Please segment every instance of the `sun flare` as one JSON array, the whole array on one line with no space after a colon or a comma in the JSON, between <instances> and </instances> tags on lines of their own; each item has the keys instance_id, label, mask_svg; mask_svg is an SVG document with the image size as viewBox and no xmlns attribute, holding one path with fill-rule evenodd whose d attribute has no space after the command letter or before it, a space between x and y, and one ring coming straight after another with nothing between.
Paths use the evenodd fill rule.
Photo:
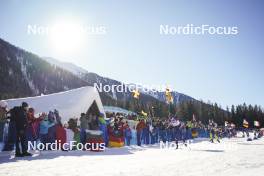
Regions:
<instances>
[{"instance_id":1,"label":"sun flare","mask_svg":"<svg viewBox=\"0 0 264 176\"><path fill-rule=\"evenodd\" d=\"M61 20L58 22L54 23L50 32L50 41L53 48L56 52L63 55L80 51L80 50L83 45L84 33L83 33L81 24L75 21L71 20Z\"/></svg>"}]
</instances>

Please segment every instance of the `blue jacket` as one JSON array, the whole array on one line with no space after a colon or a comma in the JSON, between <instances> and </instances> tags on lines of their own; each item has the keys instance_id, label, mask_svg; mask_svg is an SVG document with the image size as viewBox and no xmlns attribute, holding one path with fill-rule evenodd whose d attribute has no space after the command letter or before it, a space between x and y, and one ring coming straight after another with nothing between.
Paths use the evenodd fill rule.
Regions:
<instances>
[{"instance_id":1,"label":"blue jacket","mask_svg":"<svg viewBox=\"0 0 264 176\"><path fill-rule=\"evenodd\" d=\"M48 134L48 131L49 127L56 125L55 124L51 122L50 122L47 120L42 120L40 124L40 132L38 133L43 134Z\"/></svg>"}]
</instances>

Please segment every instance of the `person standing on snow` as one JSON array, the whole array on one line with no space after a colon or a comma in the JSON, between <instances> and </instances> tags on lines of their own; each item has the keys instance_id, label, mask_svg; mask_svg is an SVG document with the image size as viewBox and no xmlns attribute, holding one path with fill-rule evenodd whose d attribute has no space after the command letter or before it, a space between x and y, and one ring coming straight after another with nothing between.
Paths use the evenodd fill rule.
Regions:
<instances>
[{"instance_id":1,"label":"person standing on snow","mask_svg":"<svg viewBox=\"0 0 264 176\"><path fill-rule=\"evenodd\" d=\"M108 140L107 129L107 123L104 117L106 116L102 113L100 113L98 119L99 127L100 131L104 132L103 133L103 137L105 145L108 146L108 142L109 138Z\"/></svg>"},{"instance_id":2,"label":"person standing on snow","mask_svg":"<svg viewBox=\"0 0 264 176\"><path fill-rule=\"evenodd\" d=\"M210 121L209 119L209 123L208 128L210 131L210 142L214 143L214 139L218 140L216 141L220 143L219 136L220 138L220 134L218 129L217 128L217 123L216 123L212 120Z\"/></svg>"},{"instance_id":3,"label":"person standing on snow","mask_svg":"<svg viewBox=\"0 0 264 176\"><path fill-rule=\"evenodd\" d=\"M175 134L175 141L177 149L178 149L178 143L181 139L182 138L182 134L180 129L181 123L179 119L176 119L175 124L174 122Z\"/></svg>"},{"instance_id":4,"label":"person standing on snow","mask_svg":"<svg viewBox=\"0 0 264 176\"><path fill-rule=\"evenodd\" d=\"M160 120L159 122L159 126L160 132L159 131L160 137L160 141L164 142L165 144L166 140L166 125L164 120Z\"/></svg>"},{"instance_id":5,"label":"person standing on snow","mask_svg":"<svg viewBox=\"0 0 264 176\"><path fill-rule=\"evenodd\" d=\"M137 145L140 146L141 146L141 142L142 132L145 127L145 123L143 119L141 119L139 123L138 123L136 127L137 135Z\"/></svg>"},{"instance_id":6,"label":"person standing on snow","mask_svg":"<svg viewBox=\"0 0 264 176\"><path fill-rule=\"evenodd\" d=\"M0 138L0 142L3 141L4 137L4 129L6 122L7 124L7 119L6 115L8 111L7 108L7 103L4 101L0 101L0 136L1 134Z\"/></svg>"},{"instance_id":7,"label":"person standing on snow","mask_svg":"<svg viewBox=\"0 0 264 176\"><path fill-rule=\"evenodd\" d=\"M9 111L4 114L4 117L8 119L8 120L5 127L7 128L7 136L5 141L4 142L4 146L3 151L11 151L15 148L14 147L16 140L16 125L15 118L17 113L16 113L19 108L20 107L15 107L13 108ZM6 105L7 107L7 104Z\"/></svg>"},{"instance_id":8,"label":"person standing on snow","mask_svg":"<svg viewBox=\"0 0 264 176\"><path fill-rule=\"evenodd\" d=\"M210 143L211 141L213 144L214 134L215 136L214 132L215 134L213 127L214 129L214 124L213 120L209 120L208 128L209 132L209 137Z\"/></svg>"},{"instance_id":9,"label":"person standing on snow","mask_svg":"<svg viewBox=\"0 0 264 176\"><path fill-rule=\"evenodd\" d=\"M48 115L48 119L50 126L48 129L48 143L55 143L56 139L56 128L55 124L56 126L55 116L54 112L50 111Z\"/></svg>"},{"instance_id":10,"label":"person standing on snow","mask_svg":"<svg viewBox=\"0 0 264 176\"><path fill-rule=\"evenodd\" d=\"M84 114L86 113L81 113L80 122L80 139L82 144L85 144L86 142L86 130L90 129L89 128L89 122L88 115Z\"/></svg>"},{"instance_id":11,"label":"person standing on snow","mask_svg":"<svg viewBox=\"0 0 264 176\"><path fill-rule=\"evenodd\" d=\"M185 146L187 146L187 142L188 144L187 139L187 127L184 122L181 122L180 129L181 130L182 140Z\"/></svg>"},{"instance_id":12,"label":"person standing on snow","mask_svg":"<svg viewBox=\"0 0 264 176\"><path fill-rule=\"evenodd\" d=\"M15 156L17 157L30 156L33 154L27 152L27 146L26 131L28 122L27 119L28 104L25 102L23 102L21 106L22 107L17 107L16 115L15 119L16 127L16 152ZM22 152L21 154L20 146L21 144Z\"/></svg>"},{"instance_id":13,"label":"person standing on snow","mask_svg":"<svg viewBox=\"0 0 264 176\"><path fill-rule=\"evenodd\" d=\"M220 143L221 132L220 128L217 128L217 124L215 122L215 129L214 127L215 134L215 138L218 143Z\"/></svg>"},{"instance_id":14,"label":"person standing on snow","mask_svg":"<svg viewBox=\"0 0 264 176\"><path fill-rule=\"evenodd\" d=\"M41 144L42 142L45 146L49 141L49 135L48 137L49 128L55 125L54 123L50 122L51 118L49 119L47 114L43 113L42 116L43 116L43 120L40 122L39 133Z\"/></svg>"},{"instance_id":15,"label":"person standing on snow","mask_svg":"<svg viewBox=\"0 0 264 176\"><path fill-rule=\"evenodd\" d=\"M130 146L130 142L132 138L132 134L131 130L127 121L126 122L124 126L124 133L125 139L127 146Z\"/></svg>"},{"instance_id":16,"label":"person standing on snow","mask_svg":"<svg viewBox=\"0 0 264 176\"><path fill-rule=\"evenodd\" d=\"M27 137L27 141L29 141L33 142L38 140L39 136L39 125L42 120L43 120L43 116L39 116L37 119L35 116L35 112L34 108L29 108L27 115L27 119L28 121L26 133Z\"/></svg>"}]
</instances>

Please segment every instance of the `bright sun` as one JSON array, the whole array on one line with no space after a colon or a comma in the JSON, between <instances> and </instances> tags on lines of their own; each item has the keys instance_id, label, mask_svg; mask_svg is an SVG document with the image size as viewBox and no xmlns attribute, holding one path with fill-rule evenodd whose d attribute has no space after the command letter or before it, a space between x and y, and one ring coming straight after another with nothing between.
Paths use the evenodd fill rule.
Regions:
<instances>
[{"instance_id":1,"label":"bright sun","mask_svg":"<svg viewBox=\"0 0 264 176\"><path fill-rule=\"evenodd\" d=\"M53 25L52 28L50 32L50 39L52 46L57 53L61 55L64 55L72 53L77 52L80 50L83 45L84 34L83 33L81 24L71 20L61 20Z\"/></svg>"}]
</instances>

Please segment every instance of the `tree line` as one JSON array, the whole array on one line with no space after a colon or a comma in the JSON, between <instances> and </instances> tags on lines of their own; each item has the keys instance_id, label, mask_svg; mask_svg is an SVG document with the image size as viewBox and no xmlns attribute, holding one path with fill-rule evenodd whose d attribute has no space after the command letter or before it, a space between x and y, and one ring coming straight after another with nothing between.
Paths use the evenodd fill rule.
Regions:
<instances>
[{"instance_id":1,"label":"tree line","mask_svg":"<svg viewBox=\"0 0 264 176\"><path fill-rule=\"evenodd\" d=\"M254 127L254 121L259 121L260 126L264 127L264 111L262 107L257 105L250 105L245 104L237 105L233 105L229 107L224 108L220 105L216 103L206 102L196 100L184 101L177 104L167 104L163 102L157 101L150 101L148 102L140 100L135 99L131 99L128 101L119 101L115 102L115 106L117 106L136 112L140 114L142 110L147 113L151 116L159 118L166 118L171 115L175 115L179 118L186 121L194 119L193 118L195 115L196 120L200 121L205 124L208 124L209 119L214 120L218 125L223 126L226 121L230 123L234 123L238 127L242 127L244 118L249 122L249 128Z\"/></svg>"},{"instance_id":2,"label":"tree line","mask_svg":"<svg viewBox=\"0 0 264 176\"><path fill-rule=\"evenodd\" d=\"M246 103L239 105L233 105L230 107L227 106L225 109L216 103L210 103L212 102L205 103L201 101L184 101L186 102L182 102L175 107L174 105L174 109L175 113L181 118L188 120L192 119L194 114L196 119L201 121L205 124L207 124L209 120L209 119L213 119L217 124L223 126L225 122L226 121L230 123L234 123L237 127L242 127L243 125L243 120L245 119L249 124L249 128L253 128L254 126L254 121L258 121L263 128L264 124L264 112L261 106L255 105L254 106L250 104L248 106Z\"/></svg>"}]
</instances>

